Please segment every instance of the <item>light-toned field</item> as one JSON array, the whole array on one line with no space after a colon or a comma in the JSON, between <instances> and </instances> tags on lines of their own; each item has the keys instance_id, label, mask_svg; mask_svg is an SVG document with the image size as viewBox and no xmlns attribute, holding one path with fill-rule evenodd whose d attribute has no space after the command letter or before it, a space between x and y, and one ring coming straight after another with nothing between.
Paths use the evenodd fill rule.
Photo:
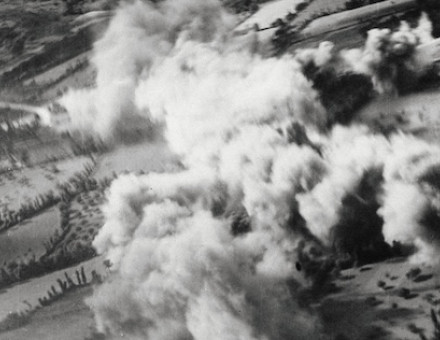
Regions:
<instances>
[{"instance_id":1,"label":"light-toned field","mask_svg":"<svg viewBox=\"0 0 440 340\"><path fill-rule=\"evenodd\" d=\"M60 213L58 209L54 207L29 220L24 221L10 229L0 234L0 264L13 260L29 258L33 256L37 258L44 254L45 250L44 244L52 237L57 230L61 231L60 228Z\"/></svg>"},{"instance_id":2,"label":"light-toned field","mask_svg":"<svg viewBox=\"0 0 440 340\"><path fill-rule=\"evenodd\" d=\"M308 6L302 11L298 15L293 21L292 24L296 25L300 25L303 23L308 22L313 19L331 13L336 13L340 11L345 11L345 4L348 0L334 0L330 1L326 0L312 0Z\"/></svg>"},{"instance_id":3,"label":"light-toned field","mask_svg":"<svg viewBox=\"0 0 440 340\"><path fill-rule=\"evenodd\" d=\"M7 172L0 177L0 207L6 207L11 210L17 210L21 204L29 201L32 202L34 198L41 194L45 194L51 190L55 192L58 184L64 183L76 173L83 170L84 166L92 163L88 157L82 156L43 165L32 168L28 168Z\"/></svg>"}]
</instances>

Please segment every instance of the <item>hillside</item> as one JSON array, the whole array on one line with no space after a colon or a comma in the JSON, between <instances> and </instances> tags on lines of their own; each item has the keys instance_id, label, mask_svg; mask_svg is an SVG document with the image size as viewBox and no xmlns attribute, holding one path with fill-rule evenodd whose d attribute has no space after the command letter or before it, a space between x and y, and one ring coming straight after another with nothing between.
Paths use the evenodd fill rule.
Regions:
<instances>
[{"instance_id":1,"label":"hillside","mask_svg":"<svg viewBox=\"0 0 440 340\"><path fill-rule=\"evenodd\" d=\"M97 340L111 339L198 340L304 340L433 339L440 330L440 270L437 258L440 247L439 102L440 95L439 42L430 35L437 24L426 24L436 9L421 18L421 9L434 5L412 0L365 1L319 0L228 1L228 11L217 1L194 0L130 1L118 8L117 1L4 1L0 3L0 192L0 340L36 339Z\"/></svg>"}]
</instances>

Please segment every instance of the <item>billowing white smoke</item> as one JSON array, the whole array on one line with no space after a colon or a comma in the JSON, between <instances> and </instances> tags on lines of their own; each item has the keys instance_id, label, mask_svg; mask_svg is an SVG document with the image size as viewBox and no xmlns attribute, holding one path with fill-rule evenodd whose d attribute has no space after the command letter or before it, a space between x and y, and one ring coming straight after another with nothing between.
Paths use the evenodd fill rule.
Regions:
<instances>
[{"instance_id":1,"label":"billowing white smoke","mask_svg":"<svg viewBox=\"0 0 440 340\"><path fill-rule=\"evenodd\" d=\"M221 4L215 0L198 0L166 1L156 5L150 2L136 0L133 4L123 6L116 14L103 38L95 44L96 52L92 61L98 68L96 89L84 95L84 91L77 92L73 91L63 98L63 102L71 113L74 126L91 126L101 137L105 138L118 133L118 129L124 129L125 124L140 113L134 104L134 94L140 78L148 76L149 70L153 65L173 51L177 40L185 38L201 42L222 39L234 25L235 19L220 8Z\"/></svg>"},{"instance_id":2,"label":"billowing white smoke","mask_svg":"<svg viewBox=\"0 0 440 340\"><path fill-rule=\"evenodd\" d=\"M405 80L416 82L418 77L422 75L431 60L420 59L415 51L418 45L427 43L433 40L432 33L432 25L424 12L419 20L418 25L412 29L407 22L402 22L398 30L382 29L373 29L368 32L368 36L364 46L360 48L349 49L336 52L332 42L322 42L318 48L310 48L296 51L296 59L303 65L313 65L319 68L333 68L340 74L349 72L363 74L371 77L375 90L380 94L393 94L398 92L399 75L413 78Z\"/></svg>"},{"instance_id":3,"label":"billowing white smoke","mask_svg":"<svg viewBox=\"0 0 440 340\"><path fill-rule=\"evenodd\" d=\"M96 103L111 95L104 112L94 111L96 122L106 121L97 131L103 133L116 124L116 119L131 120L129 106L146 115L156 127L162 127L169 146L179 155L188 170L177 174L155 174L121 177L111 188L106 214L107 222L93 243L99 252L106 254L113 264L114 276L98 290L90 303L94 308L99 329L115 333L122 331L134 338L171 339L314 339L320 331L319 321L298 307L295 297L299 279L295 266L295 252L300 239L286 227L296 192L308 190L323 171L323 165L318 153L310 147L289 144L283 132L294 119L318 127L325 117L317 96L292 57L264 59L254 53L253 37L238 43L228 35L230 18L215 1L189 3L175 0L152 5L138 2L120 10L104 39L110 45L97 43L98 57L104 59L104 81L98 80ZM224 212L244 207L252 220L252 232L233 238L230 226L232 221L228 214L215 212L214 205ZM113 65L106 67L120 53L128 53L121 71ZM215 17L211 32L202 23ZM124 40L131 31L138 32L136 36ZM148 18L142 18L141 11L149 11ZM198 10L188 13L187 6ZM117 31L118 26L130 26Z\"/></svg>"},{"instance_id":4,"label":"billowing white smoke","mask_svg":"<svg viewBox=\"0 0 440 340\"><path fill-rule=\"evenodd\" d=\"M329 138L324 143L323 157L326 159L327 175L311 190L298 196L300 213L306 219L308 228L324 242L329 242L331 229L338 221L343 198L353 190L361 180L366 171L373 169L380 169L390 152L390 145L388 140L382 136L372 135L366 127L353 127L349 129L340 127L336 127Z\"/></svg>"},{"instance_id":5,"label":"billowing white smoke","mask_svg":"<svg viewBox=\"0 0 440 340\"><path fill-rule=\"evenodd\" d=\"M123 333L131 339L259 339L263 340L316 339L321 330L319 321L297 305L298 287L308 284L295 269L297 250L303 236L292 217L300 213L307 229L325 245L334 226L338 221L343 198L354 190L369 169L384 169L383 193L380 197L386 239L415 243L424 249L431 247L421 223L403 229L395 209L405 209L410 223L428 206L436 207L433 193L423 187L419 175L398 175L392 164L412 165L414 158L401 161L402 143L408 143L413 157L428 153L432 159L439 153L437 148L404 136L396 136L391 139L371 134L366 127L336 127L327 136L320 132L326 123L325 112L312 85L302 73L303 64L292 56L265 59L255 53L255 40L253 36L237 39L229 34L236 20L224 11L216 0L168 0L155 4L140 1L121 7L102 41L96 43L97 88L90 92L72 92L64 100L81 124L91 126L104 138L115 133L135 117L143 117L164 135L171 149L179 155L186 170L176 173L120 176L111 187L105 212L106 222L94 242L96 249L111 260L113 273L89 301L94 310L99 330L115 334ZM249 218L250 230L236 236L231 230L234 212L243 208ZM399 201L400 186L425 196L424 206L416 206L410 201ZM332 58L328 46L323 46L326 56L316 62L325 63ZM298 122L305 130L292 130L292 122ZM75 103L87 97L87 103Z\"/></svg>"},{"instance_id":6,"label":"billowing white smoke","mask_svg":"<svg viewBox=\"0 0 440 340\"><path fill-rule=\"evenodd\" d=\"M438 262L438 254L439 246L438 237L439 233L437 220L440 210L439 192L438 182L440 149L436 146L429 145L423 142L415 140L411 137L402 137L393 141L393 156L385 163L384 172L385 181L383 203L380 213L384 219L383 233L387 242L398 241L408 244L414 244L419 250L413 259L419 262ZM433 221L426 220L430 211L437 218Z\"/></svg>"},{"instance_id":7,"label":"billowing white smoke","mask_svg":"<svg viewBox=\"0 0 440 340\"><path fill-rule=\"evenodd\" d=\"M295 245L294 236L276 226L260 225L261 229L241 237L234 238L229 230L230 220L214 216L209 210L212 193L218 190L215 173L208 169L197 169L174 175L149 175L142 177L127 176L120 179L112 186L107 209L107 223L95 241L98 251L106 253L114 264L113 269L118 274L98 289L91 303L95 311L98 327L116 334L120 332L129 334L130 338L173 339L314 339L319 331L319 322L298 307L286 282L293 279L295 270L292 262Z\"/></svg>"},{"instance_id":8,"label":"billowing white smoke","mask_svg":"<svg viewBox=\"0 0 440 340\"><path fill-rule=\"evenodd\" d=\"M354 49L342 52L342 58L349 66L353 71L370 75L376 90L380 93L396 93L398 82L398 73L404 71L406 76L414 76L413 80L416 81L417 77L426 65L420 65L414 52L417 45L429 42L433 39L431 34L432 30L432 25L426 15L423 13L416 28L412 29L406 22L402 22L400 27L396 32L389 29L373 29L369 31L364 49Z\"/></svg>"},{"instance_id":9,"label":"billowing white smoke","mask_svg":"<svg viewBox=\"0 0 440 340\"><path fill-rule=\"evenodd\" d=\"M323 150L323 157L326 161L327 175L309 191L295 196L299 203L299 210L311 232L324 242L332 241L331 236L332 228L339 222L343 198L352 193L368 170L383 169L383 182L378 199L381 206L378 213L383 219L383 236L390 245L395 241L414 246L419 250L412 260L420 262L436 262L439 248L438 237L440 230L436 230L436 221L425 220L430 211L437 217L440 211L440 190L435 181L439 178L440 147L402 134L394 135L389 139L382 136L373 135L364 127L341 128L337 126L333 131Z\"/></svg>"}]
</instances>

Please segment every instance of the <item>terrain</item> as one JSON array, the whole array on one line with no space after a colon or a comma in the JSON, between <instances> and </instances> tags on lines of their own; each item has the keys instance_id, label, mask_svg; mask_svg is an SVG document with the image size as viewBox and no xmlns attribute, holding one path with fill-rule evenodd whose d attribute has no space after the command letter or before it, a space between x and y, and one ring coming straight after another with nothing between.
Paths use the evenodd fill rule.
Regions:
<instances>
[{"instance_id":1,"label":"terrain","mask_svg":"<svg viewBox=\"0 0 440 340\"><path fill-rule=\"evenodd\" d=\"M0 35L2 42L0 49L0 253L0 339L106 339L105 335L96 330L93 309L88 300L106 277L111 265L103 256L98 255L92 243L104 224L110 186L121 174L175 173L183 168L179 158L164 141L145 138L128 143L108 143L64 128L65 122L52 121L53 117L65 118L64 112L52 113L49 104L56 102L70 89L91 89L95 87L97 74L93 44L102 37L115 13L116 1L85 1L80 12L70 13L62 1L17 1L9 0L0 3ZM300 300L321 316L326 334L334 339L434 339L440 328L437 320L440 302L440 269L437 264L415 264L411 257L399 256L394 258L362 264L351 263L334 270L319 292L305 290ZM242 13L243 21L234 29L237 35L254 30L262 50L271 55L296 52L301 48L315 47L324 40L332 40L337 50L363 46L367 29L392 26L403 18L413 22L420 12L415 1L409 0L366 3L347 12L347 1L312 0L308 2L275 0L259 3L258 10ZM379 132L396 131L413 135L438 145L440 118L439 112L440 82L435 78L406 93L371 96L353 109L353 118ZM340 96L341 100L329 100L327 109L338 113L351 98ZM289 38L281 46L273 42L282 27ZM326 91L325 84L316 91Z\"/></svg>"}]
</instances>

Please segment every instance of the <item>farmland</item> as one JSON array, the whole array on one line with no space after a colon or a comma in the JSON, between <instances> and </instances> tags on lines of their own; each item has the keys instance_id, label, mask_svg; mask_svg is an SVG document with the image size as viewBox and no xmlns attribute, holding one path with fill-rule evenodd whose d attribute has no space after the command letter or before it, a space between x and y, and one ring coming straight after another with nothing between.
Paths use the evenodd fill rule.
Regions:
<instances>
[{"instance_id":1,"label":"farmland","mask_svg":"<svg viewBox=\"0 0 440 340\"><path fill-rule=\"evenodd\" d=\"M93 308L86 300L91 297L111 270L112 264L97 252L92 243L112 213L119 216L122 224L136 221L143 227L144 212L155 208L160 199L147 196L136 206L137 193L128 197L126 205L136 204L135 213L123 216L125 206L109 213L108 191L114 180L124 174L144 175L151 172L173 174L185 169L184 159L174 153L167 141L146 136L127 142L101 140L96 134L90 137L77 131L59 131L34 119L35 110L48 110L49 104L59 99L70 89L92 89L96 87L97 66L93 64L93 43L101 37L114 13L115 1L86 1L81 13L66 14L66 8L58 1L23 1L21 7L11 0L0 3L0 35L5 43L0 48L0 101L0 121L4 126L0 132L0 339L104 339L104 335L96 332ZM297 288L293 278L286 287L295 292L299 308L316 311L324 330L332 340L355 339L420 339L420 333L428 337L436 330L430 312L440 307L440 269L437 264L414 264L404 256L375 263L359 264L358 259L330 270L319 291ZM276 55L272 41L275 33L284 23L300 29L279 56L304 47L314 47L324 40L332 40L338 49L362 46L366 30L372 26L386 24L393 15L404 16L416 6L414 0L385 1L346 11L347 2L318 0L306 2L291 0L274 0L260 3L255 13L242 13L244 20L235 29L238 35L256 29L256 35L272 59ZM237 288L242 283L232 271L242 253L248 258L264 258L251 248L258 242L260 248L279 243L287 247L281 252L269 253L266 266L276 271L278 258L294 252L285 237L263 240L263 233L274 228L274 222L261 225L261 235L246 241L246 234L252 232L253 219L245 212L251 206L269 220L272 206L250 200L240 204L239 211L232 211L235 201L220 210L214 204L236 194L239 201L245 194L244 189L231 192L220 185L204 197L197 197L198 191L192 187L176 198L176 211L189 202L197 206L212 203L212 209L204 213L206 228L210 227L208 218L223 216L221 223L231 223L231 234L209 235L206 244L197 244L196 258L218 238L232 241L220 247L222 256L213 252L200 271L201 276L212 272L209 266L245 239L244 247L234 252L232 264L222 263L213 270L216 285L222 287L221 276L227 271L236 285L226 286L229 295L237 295L237 303L248 299L256 305L266 299L267 278L261 282L249 280L247 286L262 284L259 294L246 296ZM374 94L352 113L355 124L364 125L373 136L407 133L438 145L440 94L438 83L397 96ZM288 144L296 143L316 157L316 177L327 175L321 158L328 151L324 142L331 134L309 138L304 130L291 128ZM312 280L305 273L308 262L288 263L304 286ZM156 232L178 237L180 224L165 219ZM107 242L122 245L118 251L127 251L125 240L133 236L120 233ZM347 201L368 205L368 200L354 192L347 194ZM288 236L305 228L305 219L295 226L290 215ZM314 185L305 175L298 182L302 195ZM179 256L168 256L169 244L160 258L165 262L171 257L170 268L181 260ZM346 93L328 106L349 102L352 89L348 85ZM182 63L178 71L186 71L189 77L196 77L198 71ZM260 172L247 167L240 175L258 178ZM183 209L188 215L188 231L199 213ZM257 201L262 197L278 197L268 189L252 198ZM179 278L186 276L185 267L169 270ZM149 246L161 238L155 235L143 250L150 261ZM221 135L221 143L227 144L236 130ZM145 269L136 267L133 276L140 282ZM269 177L279 169L270 164L263 172ZM299 203L292 199L285 208L294 210ZM188 235L176 249L194 241ZM178 225L174 231L165 231L168 222ZM277 141L287 132L280 129L273 138ZM132 232L146 239L149 231ZM251 156L239 160L244 164L251 164ZM226 310L220 297L212 300ZM311 248L309 256L324 256ZM143 59L138 58L133 69L137 70ZM316 80L304 77L305 86ZM238 265L245 273L247 261ZM384 196L381 187L373 196ZM256 266L248 271L268 270ZM198 79L189 78L188 88ZM264 150L268 155L275 147L271 146ZM138 189L149 192L154 190L149 187ZM213 164L223 155L215 155ZM135 184L140 186L148 175ZM138 257L135 265L146 259ZM268 309L278 310L274 303Z\"/></svg>"}]
</instances>

